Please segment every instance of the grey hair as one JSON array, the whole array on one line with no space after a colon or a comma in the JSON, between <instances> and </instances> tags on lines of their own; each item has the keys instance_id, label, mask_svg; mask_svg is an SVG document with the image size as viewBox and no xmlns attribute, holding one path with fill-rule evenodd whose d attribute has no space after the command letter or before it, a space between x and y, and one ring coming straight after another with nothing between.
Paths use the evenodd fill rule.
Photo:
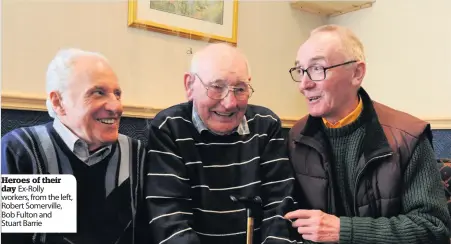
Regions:
<instances>
[{"instance_id":1,"label":"grey hair","mask_svg":"<svg viewBox=\"0 0 451 244\"><path fill-rule=\"evenodd\" d=\"M56 114L53 108L52 104L50 100L50 92L57 91L61 93L67 88L67 83L71 78L73 74L74 68L74 62L77 58L84 57L94 57L99 58L108 63L108 60L101 54L96 52L86 51L80 49L71 48L59 50L53 59L49 64L46 74L46 93L47 97L46 102L46 106L50 117L55 118Z\"/></svg>"},{"instance_id":2,"label":"grey hair","mask_svg":"<svg viewBox=\"0 0 451 244\"><path fill-rule=\"evenodd\" d=\"M317 33L325 32L329 32L337 34L341 41L344 48L345 53L348 57L346 58L352 59L356 59L360 61L365 61L365 54L364 47L360 39L348 28L343 26L336 25L330 24L332 25L324 25L317 28L311 31L310 35L313 35Z\"/></svg>"}]
</instances>

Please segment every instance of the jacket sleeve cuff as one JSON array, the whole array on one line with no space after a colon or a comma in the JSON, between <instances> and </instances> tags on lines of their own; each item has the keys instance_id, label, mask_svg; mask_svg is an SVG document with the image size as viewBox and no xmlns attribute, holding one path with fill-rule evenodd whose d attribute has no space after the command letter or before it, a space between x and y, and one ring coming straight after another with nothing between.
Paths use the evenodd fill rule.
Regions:
<instances>
[{"instance_id":1,"label":"jacket sleeve cuff","mask_svg":"<svg viewBox=\"0 0 451 244\"><path fill-rule=\"evenodd\" d=\"M348 217L340 217L340 224L339 243L342 244L348 244L352 243L352 218Z\"/></svg>"}]
</instances>

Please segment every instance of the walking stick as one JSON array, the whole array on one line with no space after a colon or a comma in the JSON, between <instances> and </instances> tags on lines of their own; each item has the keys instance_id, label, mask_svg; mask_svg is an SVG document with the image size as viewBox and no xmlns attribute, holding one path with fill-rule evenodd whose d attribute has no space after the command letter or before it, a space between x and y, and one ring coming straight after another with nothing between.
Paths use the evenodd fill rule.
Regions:
<instances>
[{"instance_id":1,"label":"walking stick","mask_svg":"<svg viewBox=\"0 0 451 244\"><path fill-rule=\"evenodd\" d=\"M251 197L238 197L231 195L230 197L233 202L241 203L245 206L247 214L247 219L246 240L246 244L253 244L254 221L254 211L257 208L261 207L262 201L260 197L259 196Z\"/></svg>"}]
</instances>

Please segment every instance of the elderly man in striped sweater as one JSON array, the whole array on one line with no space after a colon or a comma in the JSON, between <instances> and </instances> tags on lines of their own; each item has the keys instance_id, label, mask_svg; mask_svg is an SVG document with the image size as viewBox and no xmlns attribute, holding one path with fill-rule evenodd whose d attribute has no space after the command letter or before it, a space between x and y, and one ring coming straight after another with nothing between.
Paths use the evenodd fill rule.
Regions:
<instances>
[{"instance_id":1,"label":"elderly man in striped sweater","mask_svg":"<svg viewBox=\"0 0 451 244\"><path fill-rule=\"evenodd\" d=\"M247 233L254 231L254 243L289 243L294 241L290 235L291 223L282 217L288 211L293 210L294 202L291 196L294 179L287 156L279 118L267 108L248 104L248 100L253 91L249 69L245 56L234 47L221 43L208 46L195 54L192 60L190 72L184 75L184 83L188 101L171 107L162 111L151 121L150 128L148 161L146 165L145 196L150 215L149 224L155 244L224 244L228 243L245 244ZM251 230L247 231L246 216L246 206L231 200L230 195L238 197L261 198L262 204L254 210L257 220Z\"/></svg>"},{"instance_id":2,"label":"elderly man in striped sweater","mask_svg":"<svg viewBox=\"0 0 451 244\"><path fill-rule=\"evenodd\" d=\"M2 243L20 244L25 243L37 243L53 244L57 243L86 244L132 244L144 239L136 235L138 200L138 175L140 166L145 157L145 148L140 141L134 140L118 133L120 117L122 113L121 90L116 76L105 57L100 54L76 49L68 49L59 51L49 66L47 73L47 105L49 113L54 120L44 125L15 129L4 136L1 141L1 154L2 174L73 174L77 181L77 233L33 234L2 234Z\"/></svg>"}]
</instances>

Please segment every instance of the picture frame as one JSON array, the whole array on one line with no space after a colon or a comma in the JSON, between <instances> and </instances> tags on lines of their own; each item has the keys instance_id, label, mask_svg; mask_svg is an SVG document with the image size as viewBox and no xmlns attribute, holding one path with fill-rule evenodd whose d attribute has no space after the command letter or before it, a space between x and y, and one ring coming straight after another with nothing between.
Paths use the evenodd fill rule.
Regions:
<instances>
[{"instance_id":1,"label":"picture frame","mask_svg":"<svg viewBox=\"0 0 451 244\"><path fill-rule=\"evenodd\" d=\"M211 42L226 42L236 46L237 42L238 10L238 0L143 0L128 0L128 27L139 28L182 37L186 38Z\"/></svg>"}]
</instances>

